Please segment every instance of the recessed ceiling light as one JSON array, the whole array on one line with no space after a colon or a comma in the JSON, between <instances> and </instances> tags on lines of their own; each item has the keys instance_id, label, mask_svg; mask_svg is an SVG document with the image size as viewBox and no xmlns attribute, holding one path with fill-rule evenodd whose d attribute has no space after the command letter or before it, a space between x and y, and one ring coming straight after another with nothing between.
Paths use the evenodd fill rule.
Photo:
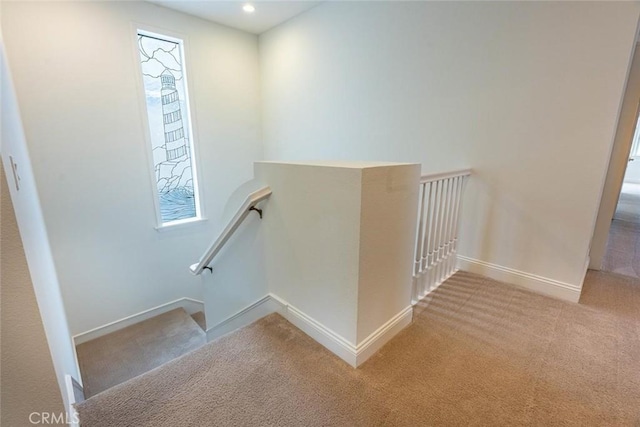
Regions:
<instances>
[{"instance_id":1,"label":"recessed ceiling light","mask_svg":"<svg viewBox=\"0 0 640 427\"><path fill-rule=\"evenodd\" d=\"M243 7L244 12L248 13L252 13L255 12L255 7L253 5L249 4L245 4Z\"/></svg>"}]
</instances>

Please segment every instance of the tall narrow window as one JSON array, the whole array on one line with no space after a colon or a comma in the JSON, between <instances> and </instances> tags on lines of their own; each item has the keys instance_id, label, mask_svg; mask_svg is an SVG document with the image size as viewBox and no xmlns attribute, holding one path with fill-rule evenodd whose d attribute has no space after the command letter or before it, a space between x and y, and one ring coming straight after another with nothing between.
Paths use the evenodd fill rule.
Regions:
<instances>
[{"instance_id":1,"label":"tall narrow window","mask_svg":"<svg viewBox=\"0 0 640 427\"><path fill-rule=\"evenodd\" d=\"M138 43L147 111L150 138L159 209L159 218L162 225L201 217L195 170L196 166L192 139L182 40L142 31L138 31Z\"/></svg>"}]
</instances>

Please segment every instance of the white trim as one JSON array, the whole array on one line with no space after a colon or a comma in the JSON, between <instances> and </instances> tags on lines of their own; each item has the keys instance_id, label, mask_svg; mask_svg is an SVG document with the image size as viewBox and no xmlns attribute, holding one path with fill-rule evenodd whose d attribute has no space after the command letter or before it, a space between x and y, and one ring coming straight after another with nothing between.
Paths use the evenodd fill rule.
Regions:
<instances>
[{"instance_id":1,"label":"white trim","mask_svg":"<svg viewBox=\"0 0 640 427\"><path fill-rule=\"evenodd\" d=\"M185 297L145 310L141 312L92 329L75 335L72 338L75 346L116 331L167 312L179 308L183 308L189 315L200 311L204 311L204 302L190 298Z\"/></svg>"},{"instance_id":2,"label":"white trim","mask_svg":"<svg viewBox=\"0 0 640 427\"><path fill-rule=\"evenodd\" d=\"M474 259L457 254L458 262L458 269L478 274L497 280L515 285L542 294L564 300L574 302L578 302L582 287L521 271Z\"/></svg>"},{"instance_id":3,"label":"white trim","mask_svg":"<svg viewBox=\"0 0 640 427\"><path fill-rule=\"evenodd\" d=\"M65 378L65 384L68 403L68 407L66 413L66 420L70 427L78 427L80 426L77 412L74 406L77 402L74 390L74 386L76 386L82 390L82 388L78 382L74 380L72 376L66 373Z\"/></svg>"},{"instance_id":4,"label":"white trim","mask_svg":"<svg viewBox=\"0 0 640 427\"><path fill-rule=\"evenodd\" d=\"M355 346L347 340L341 336L291 305L286 305L286 311L285 318L290 322L323 346L353 367L357 367L357 350Z\"/></svg>"},{"instance_id":5,"label":"white trim","mask_svg":"<svg viewBox=\"0 0 640 427\"><path fill-rule=\"evenodd\" d=\"M404 328L411 324L413 316L413 309L411 305L400 312L362 341L356 348L356 366L360 366L364 362L373 355Z\"/></svg>"},{"instance_id":6,"label":"white trim","mask_svg":"<svg viewBox=\"0 0 640 427\"><path fill-rule=\"evenodd\" d=\"M411 306L408 306L367 337L357 346L290 304L273 294L269 294L207 330L207 336L209 340L214 339L250 324L271 313L278 312L290 322L326 348L352 366L357 367L363 363L399 332L411 323L413 311Z\"/></svg>"},{"instance_id":7,"label":"white trim","mask_svg":"<svg viewBox=\"0 0 640 427\"><path fill-rule=\"evenodd\" d=\"M634 134L632 138L632 144L630 149L629 156L631 158L635 158L640 156L640 126L638 126L638 120L640 120L639 116L636 120L635 125Z\"/></svg>"},{"instance_id":8,"label":"white trim","mask_svg":"<svg viewBox=\"0 0 640 427\"><path fill-rule=\"evenodd\" d=\"M189 218L166 223L160 226L155 227L156 231L161 232L173 231L176 230L183 231L185 228L192 227L201 223L207 222L207 218L201 217L192 217L194 218Z\"/></svg>"},{"instance_id":9,"label":"white trim","mask_svg":"<svg viewBox=\"0 0 640 427\"><path fill-rule=\"evenodd\" d=\"M75 365L77 369L78 382L81 388L82 386L83 388L83 383L82 374L80 369L80 365L77 353L77 344L74 339L75 338L71 337L71 341L74 358Z\"/></svg>"},{"instance_id":10,"label":"white trim","mask_svg":"<svg viewBox=\"0 0 640 427\"><path fill-rule=\"evenodd\" d=\"M412 305L402 310L357 345L355 345L296 308L280 300L286 307L286 317L289 321L326 348L354 367L358 367L374 354L398 333L411 323L413 312Z\"/></svg>"},{"instance_id":11,"label":"white trim","mask_svg":"<svg viewBox=\"0 0 640 427\"><path fill-rule=\"evenodd\" d=\"M267 295L210 328L206 330L208 342L213 340L250 324L272 313L277 312L283 313L282 308L278 300L273 299L271 295Z\"/></svg>"},{"instance_id":12,"label":"white trim","mask_svg":"<svg viewBox=\"0 0 640 427\"><path fill-rule=\"evenodd\" d=\"M468 176L473 173L473 169L462 169L460 170L454 170L456 171L438 173L421 175L420 184L423 184L443 180L456 177L463 176Z\"/></svg>"}]
</instances>

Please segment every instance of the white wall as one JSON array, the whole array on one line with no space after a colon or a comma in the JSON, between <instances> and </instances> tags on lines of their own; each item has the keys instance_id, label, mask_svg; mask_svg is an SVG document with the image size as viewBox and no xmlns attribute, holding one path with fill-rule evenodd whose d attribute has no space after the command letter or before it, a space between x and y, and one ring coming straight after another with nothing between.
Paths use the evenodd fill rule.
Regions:
<instances>
[{"instance_id":1,"label":"white wall","mask_svg":"<svg viewBox=\"0 0 640 427\"><path fill-rule=\"evenodd\" d=\"M589 267L597 270L601 268L606 248L610 227L617 205L623 181L628 179L625 175L625 169L629 163L630 176L633 177L634 165L628 162L628 158L630 151L637 119L640 99L640 48L636 45L628 76L612 149L601 199L591 246Z\"/></svg>"},{"instance_id":2,"label":"white wall","mask_svg":"<svg viewBox=\"0 0 640 427\"><path fill-rule=\"evenodd\" d=\"M58 414L64 411L63 402L46 336L29 272L3 167L0 167L0 196L1 200L0 215L0 258L2 266L0 270L0 335L2 339L0 348L2 369L0 379L3 389L11 392L3 392L0 396L0 404L2 408L0 419L1 425L29 425L29 414L36 412L48 412Z\"/></svg>"},{"instance_id":3,"label":"white wall","mask_svg":"<svg viewBox=\"0 0 640 427\"><path fill-rule=\"evenodd\" d=\"M208 329L215 328L232 316L264 297L268 292L265 274L264 257L265 246L262 222L257 214L251 214L241 225L224 247L216 256L211 265L212 271L204 271L199 278L203 287L206 320ZM233 197L227 202L225 211L235 213L246 197L250 192L243 186L233 195L242 197ZM209 338L217 338L221 332L216 330ZM228 216L223 216L227 222ZM269 204L268 200L262 204Z\"/></svg>"},{"instance_id":4,"label":"white wall","mask_svg":"<svg viewBox=\"0 0 640 427\"><path fill-rule=\"evenodd\" d=\"M61 409L58 404L64 399L65 409L68 404L66 397L64 377L66 373L78 379L79 377L57 274L45 226L18 106L4 50L1 28L0 33L0 84L1 114L0 149L4 170L9 186L2 191L10 191L11 201L5 193L2 197L2 298L2 422L22 417L31 405L31 411ZM61 398L51 390L51 369L53 365ZM16 171L19 181L17 187L12 170L11 159L17 167ZM28 420L23 418L18 424L8 421L6 425L28 425ZM43 342L42 328L47 338ZM16 234L16 220L20 235ZM24 262L28 260L28 272Z\"/></svg>"},{"instance_id":5,"label":"white wall","mask_svg":"<svg viewBox=\"0 0 640 427\"><path fill-rule=\"evenodd\" d=\"M624 177L624 182L640 184L640 158L637 158L633 161L628 163L628 165Z\"/></svg>"},{"instance_id":6,"label":"white wall","mask_svg":"<svg viewBox=\"0 0 640 427\"><path fill-rule=\"evenodd\" d=\"M298 160L308 158L354 159L421 162L425 173L472 166L474 175L467 188L461 235L460 254L489 264L491 271L507 268L511 276L541 281L552 286L568 286L577 293L581 284L635 35L640 7L637 3L457 2L327 2L260 36L263 101L263 133L266 159Z\"/></svg>"},{"instance_id":7,"label":"white wall","mask_svg":"<svg viewBox=\"0 0 640 427\"><path fill-rule=\"evenodd\" d=\"M3 28L46 224L72 332L76 334L181 297L202 299L202 282L188 273L188 266L196 261L223 225L220 220L225 202L236 187L252 177L252 162L263 157L260 132L257 37L144 2L9 2L3 5ZM140 95L138 66L134 44L135 22L184 35L196 141L207 222L182 229L158 233L155 229L154 188L148 168L148 148L144 133L143 101ZM228 263L220 266L218 273L223 286L232 286L245 272Z\"/></svg>"},{"instance_id":8,"label":"white wall","mask_svg":"<svg viewBox=\"0 0 640 427\"><path fill-rule=\"evenodd\" d=\"M418 164L381 167L370 167L362 170L362 184L360 208L359 267L357 315L358 316L357 343L360 344L387 322L411 306L412 298L412 277L415 248L420 168Z\"/></svg>"},{"instance_id":9,"label":"white wall","mask_svg":"<svg viewBox=\"0 0 640 427\"><path fill-rule=\"evenodd\" d=\"M264 253L266 274L269 292L273 293L352 344L357 345L359 261L360 257L361 193L362 169L356 166L352 167L271 163L260 162L255 164L255 176L270 185L273 193L265 207L262 223L265 244ZM340 215L335 214L339 208Z\"/></svg>"},{"instance_id":10,"label":"white wall","mask_svg":"<svg viewBox=\"0 0 640 427\"><path fill-rule=\"evenodd\" d=\"M264 263L269 292L285 305L281 313L296 325L353 366L358 366L403 328L411 322L412 266L415 244L420 168L418 164L398 164L374 162L317 162L258 162L255 166L256 178L268 183L273 193L265 206L261 229L264 234Z\"/></svg>"}]
</instances>

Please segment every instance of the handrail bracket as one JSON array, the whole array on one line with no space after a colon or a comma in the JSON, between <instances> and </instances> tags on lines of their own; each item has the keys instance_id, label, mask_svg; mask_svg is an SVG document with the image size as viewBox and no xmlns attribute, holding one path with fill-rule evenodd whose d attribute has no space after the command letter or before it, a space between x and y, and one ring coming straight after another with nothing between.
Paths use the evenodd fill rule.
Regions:
<instances>
[{"instance_id":1,"label":"handrail bracket","mask_svg":"<svg viewBox=\"0 0 640 427\"><path fill-rule=\"evenodd\" d=\"M263 215L262 209L255 208L255 205L262 201L267 199L271 194L271 190L267 185L249 194L231 219L197 263L190 266L189 268L192 274L199 275L206 269L212 272L212 268L209 266L216 255L222 248L225 243L229 240L231 236L238 228L242 222L250 213L254 209L262 219Z\"/></svg>"},{"instance_id":2,"label":"handrail bracket","mask_svg":"<svg viewBox=\"0 0 640 427\"><path fill-rule=\"evenodd\" d=\"M251 206L249 209L249 211L256 211L259 215L260 219L264 218L263 217L263 210L255 207L256 206Z\"/></svg>"}]
</instances>

